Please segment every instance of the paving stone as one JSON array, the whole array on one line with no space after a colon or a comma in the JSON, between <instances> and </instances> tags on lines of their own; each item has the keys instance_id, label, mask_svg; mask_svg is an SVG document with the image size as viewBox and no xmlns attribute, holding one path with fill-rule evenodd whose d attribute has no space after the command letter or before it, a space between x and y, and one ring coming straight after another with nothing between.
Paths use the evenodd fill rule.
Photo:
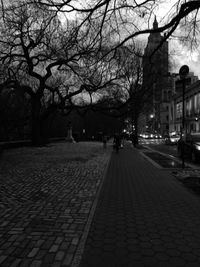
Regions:
<instances>
[{"instance_id":1,"label":"paving stone","mask_svg":"<svg viewBox=\"0 0 200 267\"><path fill-rule=\"evenodd\" d=\"M42 250L40 249L37 254L36 253L35 259L40 260L44 258L47 252L46 250Z\"/></svg>"},{"instance_id":2,"label":"paving stone","mask_svg":"<svg viewBox=\"0 0 200 267\"><path fill-rule=\"evenodd\" d=\"M41 266L42 267L42 261L36 260L35 260L31 263L30 267L40 267Z\"/></svg>"},{"instance_id":3,"label":"paving stone","mask_svg":"<svg viewBox=\"0 0 200 267\"><path fill-rule=\"evenodd\" d=\"M3 263L7 257L6 255L1 255L0 258L0 264L4 264Z\"/></svg>"},{"instance_id":4,"label":"paving stone","mask_svg":"<svg viewBox=\"0 0 200 267\"><path fill-rule=\"evenodd\" d=\"M55 253L46 253L43 259L43 262L47 264L48 262L49 265L53 263L55 258Z\"/></svg>"},{"instance_id":5,"label":"paving stone","mask_svg":"<svg viewBox=\"0 0 200 267\"><path fill-rule=\"evenodd\" d=\"M185 261L182 259L177 257L173 257L175 258L171 258L169 261L169 264L171 264L171 266L187 266L186 261Z\"/></svg>"},{"instance_id":6,"label":"paving stone","mask_svg":"<svg viewBox=\"0 0 200 267\"><path fill-rule=\"evenodd\" d=\"M52 263L52 266L50 267L61 267L61 262L56 262Z\"/></svg>"},{"instance_id":7,"label":"paving stone","mask_svg":"<svg viewBox=\"0 0 200 267\"><path fill-rule=\"evenodd\" d=\"M55 244L61 244L63 240L63 238L61 237L57 237L55 241Z\"/></svg>"},{"instance_id":8,"label":"paving stone","mask_svg":"<svg viewBox=\"0 0 200 267\"><path fill-rule=\"evenodd\" d=\"M31 258L35 257L39 250L39 248L33 248L29 254L28 255L29 258Z\"/></svg>"},{"instance_id":9,"label":"paving stone","mask_svg":"<svg viewBox=\"0 0 200 267\"><path fill-rule=\"evenodd\" d=\"M198 259L197 258L194 254L190 253L183 253L182 258L189 262L194 262Z\"/></svg>"},{"instance_id":10,"label":"paving stone","mask_svg":"<svg viewBox=\"0 0 200 267\"><path fill-rule=\"evenodd\" d=\"M78 237L74 237L72 240L72 245L77 245L79 241L79 238Z\"/></svg>"},{"instance_id":11,"label":"paving stone","mask_svg":"<svg viewBox=\"0 0 200 267\"><path fill-rule=\"evenodd\" d=\"M70 266L71 263L73 258L73 254L67 254L63 262L63 265Z\"/></svg>"},{"instance_id":12,"label":"paving stone","mask_svg":"<svg viewBox=\"0 0 200 267\"><path fill-rule=\"evenodd\" d=\"M23 259L23 260L20 265L20 267L30 267L31 263L32 263L32 259Z\"/></svg>"},{"instance_id":13,"label":"paving stone","mask_svg":"<svg viewBox=\"0 0 200 267\"><path fill-rule=\"evenodd\" d=\"M5 250L9 248L12 244L11 242L6 242L0 247L4 250Z\"/></svg>"},{"instance_id":14,"label":"paving stone","mask_svg":"<svg viewBox=\"0 0 200 267\"><path fill-rule=\"evenodd\" d=\"M167 255L171 257L176 257L180 256L181 253L176 249L167 249L166 252Z\"/></svg>"},{"instance_id":15,"label":"paving stone","mask_svg":"<svg viewBox=\"0 0 200 267\"><path fill-rule=\"evenodd\" d=\"M71 254L72 254L76 251L77 247L78 246L72 245L70 245L68 249L68 253Z\"/></svg>"},{"instance_id":16,"label":"paving stone","mask_svg":"<svg viewBox=\"0 0 200 267\"><path fill-rule=\"evenodd\" d=\"M36 247L41 247L41 246L44 242L46 240L40 239L38 241L37 239Z\"/></svg>"},{"instance_id":17,"label":"paving stone","mask_svg":"<svg viewBox=\"0 0 200 267\"><path fill-rule=\"evenodd\" d=\"M62 242L60 246L60 249L63 250L67 250L70 244L69 242Z\"/></svg>"},{"instance_id":18,"label":"paving stone","mask_svg":"<svg viewBox=\"0 0 200 267\"><path fill-rule=\"evenodd\" d=\"M60 245L54 245L56 244L52 245L50 249L49 248L49 252L56 252L58 250L59 246Z\"/></svg>"},{"instance_id":19,"label":"paving stone","mask_svg":"<svg viewBox=\"0 0 200 267\"><path fill-rule=\"evenodd\" d=\"M146 256L143 256L141 260L141 261L144 265L145 266L152 266L150 267L154 266L157 266L157 260L154 258Z\"/></svg>"},{"instance_id":20,"label":"paving stone","mask_svg":"<svg viewBox=\"0 0 200 267\"><path fill-rule=\"evenodd\" d=\"M141 253L145 256L153 256L155 254L153 250L151 249L149 249L145 248L147 249L142 248L141 251Z\"/></svg>"},{"instance_id":21,"label":"paving stone","mask_svg":"<svg viewBox=\"0 0 200 267\"><path fill-rule=\"evenodd\" d=\"M63 257L64 259L65 252L63 251L59 251L56 253L55 260L58 261L62 261Z\"/></svg>"},{"instance_id":22,"label":"paving stone","mask_svg":"<svg viewBox=\"0 0 200 267\"><path fill-rule=\"evenodd\" d=\"M18 267L22 260L23 259L15 259L14 262L9 266L12 267Z\"/></svg>"},{"instance_id":23,"label":"paving stone","mask_svg":"<svg viewBox=\"0 0 200 267\"><path fill-rule=\"evenodd\" d=\"M12 255L16 248L17 247L12 246L11 247L7 249L4 253L7 255ZM0 252L0 254L1 254L1 253Z\"/></svg>"}]
</instances>

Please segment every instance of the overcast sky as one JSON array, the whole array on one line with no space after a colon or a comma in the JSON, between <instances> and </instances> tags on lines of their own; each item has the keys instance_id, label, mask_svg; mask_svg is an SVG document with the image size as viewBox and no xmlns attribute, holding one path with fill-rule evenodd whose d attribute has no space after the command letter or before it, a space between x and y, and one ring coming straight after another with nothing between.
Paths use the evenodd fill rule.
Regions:
<instances>
[{"instance_id":1,"label":"overcast sky","mask_svg":"<svg viewBox=\"0 0 200 267\"><path fill-rule=\"evenodd\" d=\"M200 49L199 47L196 49L192 51L187 47L183 45L180 41L176 41L172 38L170 38L169 43L169 51L171 55L171 58L174 64L174 66L172 70L178 72L180 67L185 64L189 66L191 72L194 72L194 75L196 75L200 78ZM174 6L173 5L178 1L176 0L166 0L157 10L156 15L158 19L159 24L162 25L163 22L164 24L165 19L169 18L171 14L175 11L170 9Z\"/></svg>"},{"instance_id":2,"label":"overcast sky","mask_svg":"<svg viewBox=\"0 0 200 267\"><path fill-rule=\"evenodd\" d=\"M195 51L190 51L190 49L182 44L178 41L176 41L172 38L170 38L169 43L169 51L171 56L170 57L173 63L173 67L171 71L178 72L180 67L183 65L187 64L189 67L191 72L194 72L194 74L200 77L200 49L194 50ZM171 16L175 11L175 9L173 9L173 5L178 1L176 0L167 0L163 1L161 0L158 8L155 9L151 19L151 23L150 27L152 27L152 23L154 19L154 15L156 15L158 22L160 26L166 22ZM147 40L147 35L146 35L142 37L143 41Z\"/></svg>"},{"instance_id":3,"label":"overcast sky","mask_svg":"<svg viewBox=\"0 0 200 267\"><path fill-rule=\"evenodd\" d=\"M194 74L199 76L200 79L200 48L197 49L193 51L190 51L188 47L183 46L180 42L172 40L169 40L169 48L172 60L175 66L173 67L172 71L178 71L181 66L186 64L189 66L190 70L194 72ZM174 9L172 10L173 5L178 1L176 0L160 0L159 8L155 9L154 13L151 19L152 22L156 14L157 18L159 25L161 25L174 13ZM82 3L82 4L89 0L83 0L79 2ZM145 35L143 40L147 40L147 35ZM5 4L8 0L3 0ZM74 17L70 15L72 20ZM69 18L69 13L67 14L68 18ZM76 1L76 3L78 2L80 1Z\"/></svg>"}]
</instances>

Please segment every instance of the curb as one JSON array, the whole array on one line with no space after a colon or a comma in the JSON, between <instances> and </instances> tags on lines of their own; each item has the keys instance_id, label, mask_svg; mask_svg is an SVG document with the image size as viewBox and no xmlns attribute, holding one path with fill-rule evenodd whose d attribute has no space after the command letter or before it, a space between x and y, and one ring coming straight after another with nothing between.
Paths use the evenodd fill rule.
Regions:
<instances>
[{"instance_id":1,"label":"curb","mask_svg":"<svg viewBox=\"0 0 200 267\"><path fill-rule=\"evenodd\" d=\"M104 183L108 168L110 164L112 153L112 151L110 151L110 153L108 161L106 165L103 173L103 177L97 193L94 201L92 205L90 213L85 227L80 241L72 263L71 267L78 267L80 264L82 257L85 245L92 221L96 208L101 190Z\"/></svg>"},{"instance_id":2,"label":"curb","mask_svg":"<svg viewBox=\"0 0 200 267\"><path fill-rule=\"evenodd\" d=\"M155 152L164 156L170 159L172 159L177 162L181 164L182 162L182 161L174 156L167 154L164 153L148 147L146 145L145 148L151 151ZM200 171L200 167L191 163L185 163L185 166L187 166L193 169L199 169ZM155 166L158 165L160 169L166 169L168 168L163 168L163 167L156 163L154 164ZM149 160L148 156L144 155L142 156L146 157L153 165L153 163L151 159ZM143 152L140 153L143 154ZM170 169L171 171L171 168Z\"/></svg>"},{"instance_id":3,"label":"curb","mask_svg":"<svg viewBox=\"0 0 200 267\"><path fill-rule=\"evenodd\" d=\"M164 168L149 157L148 156L143 153L145 152L140 152L140 153L142 156L143 157L148 161L154 166L159 169L163 169Z\"/></svg>"}]
</instances>

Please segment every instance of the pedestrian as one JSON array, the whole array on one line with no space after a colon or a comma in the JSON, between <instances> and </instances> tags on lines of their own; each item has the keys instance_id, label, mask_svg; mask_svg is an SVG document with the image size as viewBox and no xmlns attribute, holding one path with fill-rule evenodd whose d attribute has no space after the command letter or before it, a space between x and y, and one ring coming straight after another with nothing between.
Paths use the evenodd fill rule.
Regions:
<instances>
[{"instance_id":1,"label":"pedestrian","mask_svg":"<svg viewBox=\"0 0 200 267\"><path fill-rule=\"evenodd\" d=\"M137 141L137 137L135 133L133 133L132 136L132 143L135 148L138 142Z\"/></svg>"},{"instance_id":2,"label":"pedestrian","mask_svg":"<svg viewBox=\"0 0 200 267\"><path fill-rule=\"evenodd\" d=\"M121 140L119 134L115 134L114 137L113 143L113 147L116 151L118 154L119 150L121 144Z\"/></svg>"},{"instance_id":3,"label":"pedestrian","mask_svg":"<svg viewBox=\"0 0 200 267\"><path fill-rule=\"evenodd\" d=\"M103 148L106 149L107 145L107 136L105 135L103 135Z\"/></svg>"}]
</instances>

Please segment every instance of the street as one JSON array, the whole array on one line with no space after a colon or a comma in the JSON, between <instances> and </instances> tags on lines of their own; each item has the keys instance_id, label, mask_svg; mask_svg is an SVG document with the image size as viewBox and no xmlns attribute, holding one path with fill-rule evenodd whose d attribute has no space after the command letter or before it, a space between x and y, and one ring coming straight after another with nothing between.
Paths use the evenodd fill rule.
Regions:
<instances>
[{"instance_id":1,"label":"street","mask_svg":"<svg viewBox=\"0 0 200 267\"><path fill-rule=\"evenodd\" d=\"M180 160L182 160L178 157L177 152L177 145L167 145L165 144L163 139L139 139L139 143L142 145L149 147L149 148L166 154L167 155L175 157ZM185 161L189 163L191 163L199 167L200 166L200 162L196 163L192 162L192 160L188 158L186 158Z\"/></svg>"}]
</instances>

